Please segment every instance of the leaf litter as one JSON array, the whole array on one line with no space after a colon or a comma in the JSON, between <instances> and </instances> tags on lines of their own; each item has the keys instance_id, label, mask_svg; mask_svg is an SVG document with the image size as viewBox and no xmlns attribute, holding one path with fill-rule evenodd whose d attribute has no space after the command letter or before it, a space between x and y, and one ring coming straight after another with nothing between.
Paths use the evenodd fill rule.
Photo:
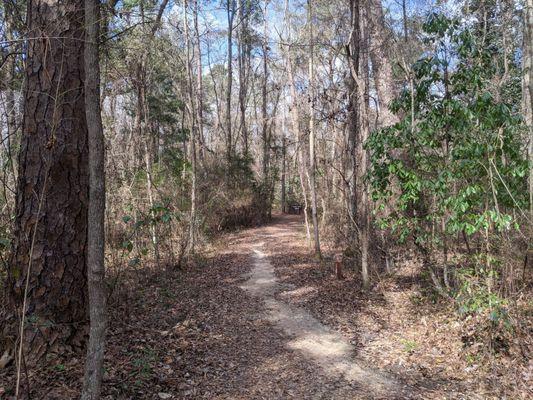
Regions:
<instances>
[{"instance_id":1,"label":"leaf litter","mask_svg":"<svg viewBox=\"0 0 533 400\"><path fill-rule=\"evenodd\" d=\"M399 265L394 276L383 279L369 291L361 291L357 272L346 268L344 280L336 280L333 273L332 250L325 247L326 262L317 262L306 245L300 218L296 216L276 216L270 225L223 235L205 255L181 270L170 267L163 271L150 266L127 268L110 302L110 318L102 399L438 399L463 399L530 398L531 364L502 357L496 367L490 368L480 360L465 360L462 325L450 309L415 302L420 291L416 278L417 267L410 262ZM34 399L78 399L83 375L83 356L64 352L49 355L46 365L29 371L30 396ZM0 398L10 398L14 388L13 366L0 370ZM267 266L268 274L256 278L269 280L262 289L249 290L257 264ZM385 384L380 387L370 383L373 377ZM351 380L349 370L357 371Z\"/></svg>"}]
</instances>

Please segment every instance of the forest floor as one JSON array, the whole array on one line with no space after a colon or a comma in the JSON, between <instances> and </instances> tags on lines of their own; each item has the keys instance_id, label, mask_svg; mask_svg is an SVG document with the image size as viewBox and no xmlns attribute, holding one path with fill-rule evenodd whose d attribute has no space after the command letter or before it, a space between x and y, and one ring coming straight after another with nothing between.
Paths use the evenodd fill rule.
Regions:
<instances>
[{"instance_id":1,"label":"forest floor","mask_svg":"<svg viewBox=\"0 0 533 400\"><path fill-rule=\"evenodd\" d=\"M498 368L489 368L475 358L465 357L461 325L448 308L423 302L418 269L408 263L398 265L395 274L384 278L369 291L361 291L357 274L347 269L343 280L336 280L331 261L316 261L307 247L300 216L277 216L269 225L223 235L208 253L180 271L170 267L164 271L148 267L128 270L121 275L118 287L110 301L111 316L104 376L104 399L448 399L528 399L527 382L531 383L528 366L501 358ZM46 368L31 371L23 387L29 387L33 399L75 399L79 394L84 359L64 352L60 355L51 355ZM0 398L8 397L14 381L5 372L0 372ZM331 260L332 253L325 248L325 260Z\"/></svg>"}]
</instances>

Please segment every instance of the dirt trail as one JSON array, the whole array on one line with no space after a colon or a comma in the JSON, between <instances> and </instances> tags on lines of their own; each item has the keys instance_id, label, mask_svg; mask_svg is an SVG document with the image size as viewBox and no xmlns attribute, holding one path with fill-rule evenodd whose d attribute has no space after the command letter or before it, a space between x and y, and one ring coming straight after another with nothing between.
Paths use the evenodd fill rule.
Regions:
<instances>
[{"instance_id":1,"label":"dirt trail","mask_svg":"<svg viewBox=\"0 0 533 400\"><path fill-rule=\"evenodd\" d=\"M172 365L172 378L180 386L162 386L160 390L180 399L239 400L283 400L287 399L308 400L350 400L407 399L416 398L402 381L369 367L356 355L357 345L350 344L350 339L320 321L309 310L290 302L307 284L286 285L280 273L282 266L307 276L297 258L309 256L302 237L302 220L297 216L276 216L269 225L224 235L204 264L184 274L180 287L173 289L182 294L173 311L182 320L166 336L180 346L174 357L179 361ZM313 270L324 272L324 268L317 264Z\"/></svg>"},{"instance_id":2,"label":"dirt trail","mask_svg":"<svg viewBox=\"0 0 533 400\"><path fill-rule=\"evenodd\" d=\"M447 359L440 356L435 346L412 355L418 359L405 363L411 351L402 340L413 324L418 340L435 335L435 331L424 324L419 315L412 316L409 306L413 292L394 286L390 292L361 291L358 287L358 276L351 270L345 269L346 280L335 280L331 262L319 263L311 255L306 245L302 219L298 216L278 215L268 225L224 235L206 265L187 272L181 285L185 292L175 311L177 315L186 315L184 322L179 324L184 331L175 337L176 343L182 343L185 333L193 344L179 351L180 362L174 368L182 375L173 377L182 385L178 391L169 388L169 392L181 399L238 400L283 400L288 399L309 400L391 400L424 399L463 400L493 398L469 393L462 381L442 372ZM438 370L435 374L412 366L429 359ZM403 277L398 270L398 280Z\"/></svg>"},{"instance_id":3,"label":"dirt trail","mask_svg":"<svg viewBox=\"0 0 533 400\"><path fill-rule=\"evenodd\" d=\"M247 274L248 280L241 287L264 301L266 312L264 317L276 327L282 329L287 336L287 348L296 350L321 367L326 375L336 380L341 379L354 384L375 398L390 397L398 397L402 390L401 385L390 376L367 367L354 358L355 348L343 336L324 325L316 319L307 311L301 308L290 305L282 301L276 300L275 295L283 289L275 275L274 268L263 251L264 243L258 243L253 248L253 266L251 272Z\"/></svg>"}]
</instances>

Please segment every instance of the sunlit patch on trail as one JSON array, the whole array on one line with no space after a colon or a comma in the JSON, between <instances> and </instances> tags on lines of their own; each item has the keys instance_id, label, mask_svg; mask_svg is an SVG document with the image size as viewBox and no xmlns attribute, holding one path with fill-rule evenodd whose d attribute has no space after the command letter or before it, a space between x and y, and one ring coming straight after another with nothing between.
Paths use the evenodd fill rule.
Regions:
<instances>
[{"instance_id":1,"label":"sunlit patch on trail","mask_svg":"<svg viewBox=\"0 0 533 400\"><path fill-rule=\"evenodd\" d=\"M375 396L386 397L397 395L401 387L395 379L381 372L368 367L355 358L355 349L343 336L324 325L305 310L285 303L275 298L284 288L275 276L274 269L267 256L261 250L263 243L258 243L252 248L253 266L241 288L262 299L266 310L265 319L281 329L288 337L286 347L291 350L297 351L321 367L326 374L337 379L343 379L348 383L354 384ZM287 291L281 293L282 297L302 296L313 292L317 289L310 286Z\"/></svg>"},{"instance_id":2,"label":"sunlit patch on trail","mask_svg":"<svg viewBox=\"0 0 533 400\"><path fill-rule=\"evenodd\" d=\"M280 293L280 296L285 298L298 299L304 298L306 296L313 294L318 293L318 289L314 286L305 286L295 289L291 290L287 290Z\"/></svg>"}]
</instances>

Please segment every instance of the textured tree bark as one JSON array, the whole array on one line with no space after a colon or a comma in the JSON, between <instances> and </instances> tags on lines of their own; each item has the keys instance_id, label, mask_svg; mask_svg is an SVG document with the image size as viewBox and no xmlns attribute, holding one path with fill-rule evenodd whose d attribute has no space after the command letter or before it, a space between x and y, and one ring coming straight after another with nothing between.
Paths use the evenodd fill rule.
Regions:
<instances>
[{"instance_id":1,"label":"textured tree bark","mask_svg":"<svg viewBox=\"0 0 533 400\"><path fill-rule=\"evenodd\" d=\"M7 157L9 161L9 169L5 168L3 181L4 189L8 188L12 190L4 190L5 200L9 215L13 214L11 194L17 180L15 147L17 131L19 131L18 120L18 106L15 94L15 88L17 84L16 62L18 57L13 54L8 54L17 51L17 47L13 44L10 49L2 49L2 57L7 57L4 66L6 81L0 84L0 89L4 94L4 105L6 122L7 134L4 140L2 140L2 145L5 149ZM14 15L13 4L6 2L4 5L5 35L7 41L14 41L15 35L16 25L14 21Z\"/></svg>"},{"instance_id":2,"label":"textured tree bark","mask_svg":"<svg viewBox=\"0 0 533 400\"><path fill-rule=\"evenodd\" d=\"M350 67L350 73L347 78L348 99L347 114L347 125L346 127L348 159L347 172L347 186L348 194L347 199L349 222L348 236L351 241L355 242L359 240L359 232L357 220L357 148L359 116L359 106L358 99L359 91L356 80L359 68L359 50L360 33L358 27L359 9L359 5L352 0L350 0L351 25L350 39L347 48L347 60Z\"/></svg>"},{"instance_id":3,"label":"textured tree bark","mask_svg":"<svg viewBox=\"0 0 533 400\"><path fill-rule=\"evenodd\" d=\"M106 326L107 326L105 272L104 258L105 254L105 234L104 230L105 212L105 169L104 138L101 115L100 102L100 86L99 41L100 7L99 0L85 0L85 21L86 31L85 54L85 100L89 145L89 197L88 220L88 248L87 253L89 306L90 314L90 331L85 370L84 382L81 400L96 400L100 398L103 369Z\"/></svg>"},{"instance_id":4,"label":"textured tree bark","mask_svg":"<svg viewBox=\"0 0 533 400\"><path fill-rule=\"evenodd\" d=\"M38 359L52 346L60 341L78 347L83 345L87 324L87 305L88 301L86 271L88 189L88 149L84 94L84 0L70 0L58 3L41 0L33 0L28 3L28 37L37 38L28 42L26 59L23 126L19 158L13 250L8 265L7 290L7 314L3 319L3 334L15 341L14 325L18 323L25 303L24 351L29 359Z\"/></svg>"},{"instance_id":5,"label":"textured tree bark","mask_svg":"<svg viewBox=\"0 0 533 400\"><path fill-rule=\"evenodd\" d=\"M364 145L368 137L369 130L368 117L368 59L366 15L367 9L365 0L350 0L352 30L350 38L348 60L353 81L354 89L351 99L355 117L355 131L355 150L355 196L357 204L356 218L361 258L360 260L363 285L368 287L369 281L368 265L369 253L369 206L368 189L364 179L367 172L367 155Z\"/></svg>"}]
</instances>

